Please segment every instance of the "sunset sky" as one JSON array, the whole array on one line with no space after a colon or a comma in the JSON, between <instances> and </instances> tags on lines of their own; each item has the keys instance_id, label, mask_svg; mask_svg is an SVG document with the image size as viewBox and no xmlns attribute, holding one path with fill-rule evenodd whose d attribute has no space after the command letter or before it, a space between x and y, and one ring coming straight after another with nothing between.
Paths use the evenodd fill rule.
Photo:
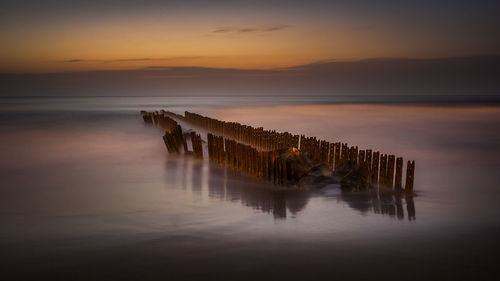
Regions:
<instances>
[{"instance_id":1,"label":"sunset sky","mask_svg":"<svg viewBox=\"0 0 500 281\"><path fill-rule=\"evenodd\" d=\"M322 61L353 61L371 58L437 58L492 55L500 55L500 5L498 1L332 1L188 1L119 1L115 0L93 1L47 1L7 0L0 3L0 73L37 73L100 70L140 69L150 67L179 66L199 66L217 68L267 69L293 66Z\"/></svg>"}]
</instances>

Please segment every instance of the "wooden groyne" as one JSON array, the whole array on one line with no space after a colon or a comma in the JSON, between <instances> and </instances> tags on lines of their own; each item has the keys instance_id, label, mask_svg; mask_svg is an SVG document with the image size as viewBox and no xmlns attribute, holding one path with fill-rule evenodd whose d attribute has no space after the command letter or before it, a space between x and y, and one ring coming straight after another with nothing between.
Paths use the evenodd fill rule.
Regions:
<instances>
[{"instance_id":1,"label":"wooden groyne","mask_svg":"<svg viewBox=\"0 0 500 281\"><path fill-rule=\"evenodd\" d=\"M173 119L160 112L151 112L141 111L142 116L145 123L153 124L161 128L165 131L163 138L167 149L169 153L175 153L180 154L181 146L183 147L183 151L187 154L188 150L186 136L182 133L182 129L180 125ZM192 147L195 147L194 143ZM201 147L201 144L198 146Z\"/></svg>"},{"instance_id":2,"label":"wooden groyne","mask_svg":"<svg viewBox=\"0 0 500 281\"><path fill-rule=\"evenodd\" d=\"M278 132L274 130L266 130L261 127L256 128L235 122L222 121L186 111L184 116L164 110L152 112L141 111L144 121L159 126L165 130L164 140L169 153L180 153L179 147L183 145L185 154L189 152L186 142L186 135L174 119L180 120L208 132L207 141L208 159L213 162L259 179L282 186L295 185L303 177L311 171L320 167L326 167L337 177L341 179L341 187L345 189L360 190L372 187L380 187L397 191L413 192L415 161L407 161L405 187L402 186L403 168L403 158L390 154L382 154L371 149L362 150L355 146L350 146L346 143L338 142L332 142L302 135L296 135L286 132ZM201 136L195 132L191 132L189 136L192 143L193 154L196 158L203 159L203 148Z\"/></svg>"},{"instance_id":3,"label":"wooden groyne","mask_svg":"<svg viewBox=\"0 0 500 281\"><path fill-rule=\"evenodd\" d=\"M247 125L243 125L235 122L227 122L203 116L195 113L185 112L185 116L166 111L165 114L172 118L178 118L186 122L210 132L216 135L224 136L226 138L234 140L241 143L250 145L259 150L269 151L292 147L298 147L299 141L299 135L293 135L289 133L279 133L273 130L264 130L262 127L256 128Z\"/></svg>"},{"instance_id":4,"label":"wooden groyne","mask_svg":"<svg viewBox=\"0 0 500 281\"><path fill-rule=\"evenodd\" d=\"M278 151L260 151L249 145L242 144L235 141L208 133L207 137L208 141L208 152L210 160L220 165L229 167L235 170L262 180L274 183L280 185L287 185L288 171L286 162L286 158L282 157Z\"/></svg>"}]
</instances>

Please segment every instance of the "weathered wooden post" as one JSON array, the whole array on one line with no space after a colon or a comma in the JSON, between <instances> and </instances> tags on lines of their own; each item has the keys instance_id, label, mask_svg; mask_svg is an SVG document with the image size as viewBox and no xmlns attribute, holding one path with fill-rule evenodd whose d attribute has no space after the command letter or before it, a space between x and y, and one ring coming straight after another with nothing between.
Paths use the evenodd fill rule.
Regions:
<instances>
[{"instance_id":1,"label":"weathered wooden post","mask_svg":"<svg viewBox=\"0 0 500 281\"><path fill-rule=\"evenodd\" d=\"M386 185L387 186L391 188L393 187L394 179L394 173L395 157L394 155L390 155L388 156L387 171L385 183Z\"/></svg>"},{"instance_id":2,"label":"weathered wooden post","mask_svg":"<svg viewBox=\"0 0 500 281\"><path fill-rule=\"evenodd\" d=\"M200 135L195 133L196 132L191 132L191 138L193 149L194 154L196 158L203 159L202 145L201 141L201 137Z\"/></svg>"},{"instance_id":3,"label":"weathered wooden post","mask_svg":"<svg viewBox=\"0 0 500 281\"><path fill-rule=\"evenodd\" d=\"M220 165L224 165L225 159L224 144L223 137L221 136L218 137L218 141L219 161Z\"/></svg>"},{"instance_id":4,"label":"weathered wooden post","mask_svg":"<svg viewBox=\"0 0 500 281\"><path fill-rule=\"evenodd\" d=\"M372 182L373 184L377 184L378 182L378 173L380 157L380 152L376 151L378 152L373 152L372 173L373 177L372 178Z\"/></svg>"},{"instance_id":5,"label":"weathered wooden post","mask_svg":"<svg viewBox=\"0 0 500 281\"><path fill-rule=\"evenodd\" d=\"M188 150L187 142L185 134L182 134L182 140L184 151L185 154L186 152L187 154Z\"/></svg>"},{"instance_id":6,"label":"weathered wooden post","mask_svg":"<svg viewBox=\"0 0 500 281\"><path fill-rule=\"evenodd\" d=\"M234 168L233 155L234 151L232 146L228 139L224 138L225 147L226 161L226 165L231 168Z\"/></svg>"},{"instance_id":7,"label":"weathered wooden post","mask_svg":"<svg viewBox=\"0 0 500 281\"><path fill-rule=\"evenodd\" d=\"M202 159L203 159L203 149L201 137L198 133L197 138L198 148L199 154L199 158Z\"/></svg>"},{"instance_id":8,"label":"weathered wooden post","mask_svg":"<svg viewBox=\"0 0 500 281\"><path fill-rule=\"evenodd\" d=\"M329 151L330 143L327 141L321 141L321 161L327 164L329 164Z\"/></svg>"},{"instance_id":9,"label":"weathered wooden post","mask_svg":"<svg viewBox=\"0 0 500 281\"><path fill-rule=\"evenodd\" d=\"M396 165L395 184L395 189L398 191L402 190L402 175L403 163L403 159L402 157L398 157L397 159L396 157Z\"/></svg>"},{"instance_id":10,"label":"weathered wooden post","mask_svg":"<svg viewBox=\"0 0 500 281\"><path fill-rule=\"evenodd\" d=\"M287 159L283 158L283 165L282 163L283 169L283 176L282 185L285 186L287 185L287 169L286 160Z\"/></svg>"},{"instance_id":11,"label":"weathered wooden post","mask_svg":"<svg viewBox=\"0 0 500 281\"><path fill-rule=\"evenodd\" d=\"M230 146L227 140L228 139L223 138L225 150L225 165L229 167L232 167L231 162L232 155L232 151Z\"/></svg>"},{"instance_id":12,"label":"weathered wooden post","mask_svg":"<svg viewBox=\"0 0 500 281\"><path fill-rule=\"evenodd\" d=\"M372 167L372 151L373 150L370 149L366 150L366 152L365 161L367 165L370 169L371 171Z\"/></svg>"},{"instance_id":13,"label":"weathered wooden post","mask_svg":"<svg viewBox=\"0 0 500 281\"><path fill-rule=\"evenodd\" d=\"M266 152L267 156L267 178L269 182L271 182L273 181L272 172L272 152L270 151L268 151Z\"/></svg>"},{"instance_id":14,"label":"weathered wooden post","mask_svg":"<svg viewBox=\"0 0 500 281\"><path fill-rule=\"evenodd\" d=\"M174 152L178 154L179 154L179 146L177 142L175 136L174 138L173 134L166 132L164 138L168 144L166 145L169 146L170 146L171 150L170 150L173 154Z\"/></svg>"},{"instance_id":15,"label":"weathered wooden post","mask_svg":"<svg viewBox=\"0 0 500 281\"><path fill-rule=\"evenodd\" d=\"M341 162L340 166L346 165L348 161L349 157L349 153L350 151L347 143L343 143L342 145L342 149Z\"/></svg>"},{"instance_id":16,"label":"weathered wooden post","mask_svg":"<svg viewBox=\"0 0 500 281\"><path fill-rule=\"evenodd\" d=\"M152 118L150 113L145 111L141 111L141 114L143 119L145 123L152 124Z\"/></svg>"},{"instance_id":17,"label":"weathered wooden post","mask_svg":"<svg viewBox=\"0 0 500 281\"><path fill-rule=\"evenodd\" d=\"M191 132L191 136L193 151L195 157L198 158L198 148L197 137L195 132Z\"/></svg>"},{"instance_id":18,"label":"weathered wooden post","mask_svg":"<svg viewBox=\"0 0 500 281\"><path fill-rule=\"evenodd\" d=\"M355 146L353 153L354 151L354 153L352 157L353 162L355 162L352 164L356 165L359 163L357 163L358 159L358 146Z\"/></svg>"},{"instance_id":19,"label":"weathered wooden post","mask_svg":"<svg viewBox=\"0 0 500 281\"><path fill-rule=\"evenodd\" d=\"M335 143L335 160L334 166L337 170L340 165L341 147L340 142L336 142L338 143Z\"/></svg>"},{"instance_id":20,"label":"weathered wooden post","mask_svg":"<svg viewBox=\"0 0 500 281\"><path fill-rule=\"evenodd\" d=\"M282 167L282 160L280 156L279 155L277 159L278 175L278 185L281 185L282 183L283 170Z\"/></svg>"},{"instance_id":21,"label":"weathered wooden post","mask_svg":"<svg viewBox=\"0 0 500 281\"><path fill-rule=\"evenodd\" d=\"M207 144L209 160L212 161L213 161L212 153L213 149L213 141L212 136L214 136L210 133L208 133L207 136Z\"/></svg>"},{"instance_id":22,"label":"weathered wooden post","mask_svg":"<svg viewBox=\"0 0 500 281\"><path fill-rule=\"evenodd\" d=\"M154 125L157 125L158 124L157 113L158 112L153 112L153 121Z\"/></svg>"},{"instance_id":23,"label":"weathered wooden post","mask_svg":"<svg viewBox=\"0 0 500 281\"><path fill-rule=\"evenodd\" d=\"M168 132L167 131L163 137L164 142L168 152L170 153L174 152L172 150L171 144L170 144L168 136L167 137Z\"/></svg>"},{"instance_id":24,"label":"weathered wooden post","mask_svg":"<svg viewBox=\"0 0 500 281\"><path fill-rule=\"evenodd\" d=\"M380 157L379 170L379 186L381 186L385 185L386 169L387 160L387 156L386 154L382 154Z\"/></svg>"},{"instance_id":25,"label":"weathered wooden post","mask_svg":"<svg viewBox=\"0 0 500 281\"><path fill-rule=\"evenodd\" d=\"M335 154L335 143L330 143L329 147L328 162L330 169L332 169L334 168Z\"/></svg>"},{"instance_id":26,"label":"weathered wooden post","mask_svg":"<svg viewBox=\"0 0 500 281\"><path fill-rule=\"evenodd\" d=\"M263 176L266 181L269 181L269 153L268 151L264 151L263 154L264 160L264 164L263 171L264 175Z\"/></svg>"},{"instance_id":27,"label":"weathered wooden post","mask_svg":"<svg viewBox=\"0 0 500 281\"><path fill-rule=\"evenodd\" d=\"M360 150L359 152L358 165L359 166L363 165L365 162L365 152L364 150Z\"/></svg>"},{"instance_id":28,"label":"weathered wooden post","mask_svg":"<svg viewBox=\"0 0 500 281\"><path fill-rule=\"evenodd\" d=\"M406 180L405 189L406 192L413 192L414 177L415 161L408 161L407 164Z\"/></svg>"}]
</instances>

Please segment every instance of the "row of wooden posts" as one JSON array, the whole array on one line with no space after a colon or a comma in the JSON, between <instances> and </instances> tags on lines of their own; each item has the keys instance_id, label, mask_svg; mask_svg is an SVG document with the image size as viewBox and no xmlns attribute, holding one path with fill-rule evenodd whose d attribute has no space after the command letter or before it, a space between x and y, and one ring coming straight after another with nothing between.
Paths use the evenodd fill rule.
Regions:
<instances>
[{"instance_id":1,"label":"row of wooden posts","mask_svg":"<svg viewBox=\"0 0 500 281\"><path fill-rule=\"evenodd\" d=\"M281 133L275 131L265 130L261 127L257 128L235 122L230 122L222 121L186 111L183 120L189 123L202 128L217 135L221 135L227 138L233 139L239 142L250 145L258 150L269 151L291 147L298 147L299 139L299 135L293 135L287 132ZM177 117L180 115L170 112L164 112L173 118Z\"/></svg>"},{"instance_id":2,"label":"row of wooden posts","mask_svg":"<svg viewBox=\"0 0 500 281\"><path fill-rule=\"evenodd\" d=\"M225 138L208 133L207 135L208 145L207 143L209 159L223 166L227 166L235 170L262 180L274 183L274 184L286 186L289 172L287 166L286 159L280 155L279 150L267 151L258 150L252 146L243 144L230 139Z\"/></svg>"},{"instance_id":3,"label":"row of wooden posts","mask_svg":"<svg viewBox=\"0 0 500 281\"><path fill-rule=\"evenodd\" d=\"M155 112L151 112L141 111L142 117L146 123L154 124L164 129L165 133L163 137L166 146L169 153L175 153L179 154L181 145L183 146L184 153L188 153L188 148L186 136L187 135L183 134L181 126L173 119L167 116L163 113ZM190 136L192 141L192 146L195 157L203 159L203 152L202 147L201 136L193 132Z\"/></svg>"},{"instance_id":4,"label":"row of wooden posts","mask_svg":"<svg viewBox=\"0 0 500 281\"><path fill-rule=\"evenodd\" d=\"M356 166L362 166L368 170L368 181L372 184L402 190L403 158L371 151L371 149L359 150L357 146L349 147L347 143L331 142L303 135L294 135L287 132L281 133L232 122L227 122L203 116L195 113L185 112L185 116L162 110L161 112L142 114L145 121L152 119L155 123L179 137L179 132L174 128L181 128L172 118L180 119L210 132L208 139L209 159L223 165L225 164L235 169L258 178L273 178L272 182L286 183L286 161L279 160L279 154L277 150L285 148L299 148L301 152L309 154L309 158L314 162L320 162L328 164L332 170L336 170L347 165ZM407 161L405 191L413 191L415 161ZM191 133L191 138L193 146L193 151L196 157L202 159L203 153L200 135ZM230 152L228 145L232 145L232 140L240 147ZM264 154L273 155L271 164L264 159L269 159ZM278 175L275 174L274 165L278 165ZM273 168L271 177L269 170L270 164ZM228 158L229 153L236 158ZM187 144L183 148L187 153ZM185 140L185 136L180 133L181 137ZM279 169L281 164L285 167ZM166 140L167 150L169 146ZM283 174L285 178L280 179Z\"/></svg>"}]
</instances>

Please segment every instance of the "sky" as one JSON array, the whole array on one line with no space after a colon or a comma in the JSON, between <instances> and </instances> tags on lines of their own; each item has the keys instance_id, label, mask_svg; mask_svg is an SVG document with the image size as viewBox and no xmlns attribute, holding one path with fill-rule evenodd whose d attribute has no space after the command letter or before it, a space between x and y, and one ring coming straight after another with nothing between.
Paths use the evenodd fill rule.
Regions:
<instances>
[{"instance_id":1,"label":"sky","mask_svg":"<svg viewBox=\"0 0 500 281\"><path fill-rule=\"evenodd\" d=\"M135 1L127 0L73 1L51 0L44 1L4 0L0 4L0 74L77 72L103 70L130 70L172 67L193 67L266 70L284 68L321 62L360 61L371 59L435 59L455 57L500 56L500 1L427 1L382 0L324 1L271 1L216 1Z\"/></svg>"}]
</instances>

